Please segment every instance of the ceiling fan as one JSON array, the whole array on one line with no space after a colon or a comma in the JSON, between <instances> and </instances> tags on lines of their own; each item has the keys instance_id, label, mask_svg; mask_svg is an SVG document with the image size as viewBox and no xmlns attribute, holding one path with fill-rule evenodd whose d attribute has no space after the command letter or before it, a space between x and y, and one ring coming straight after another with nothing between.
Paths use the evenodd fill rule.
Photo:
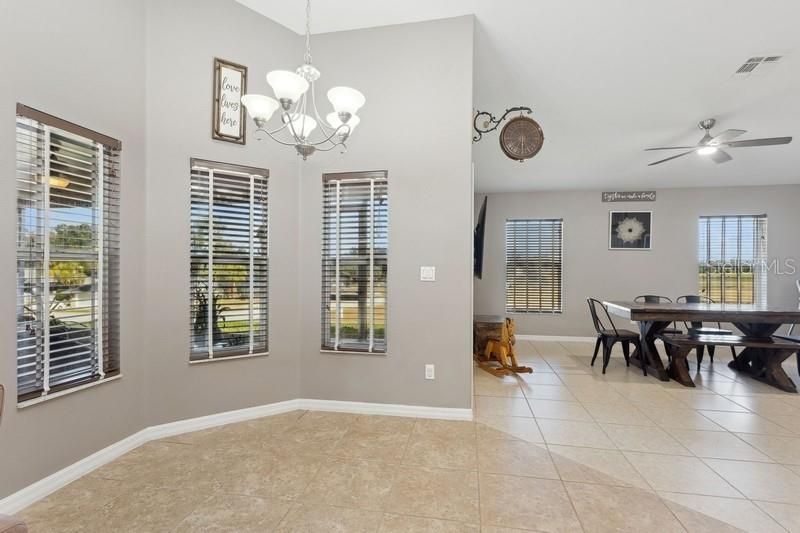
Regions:
<instances>
[{"instance_id":1,"label":"ceiling fan","mask_svg":"<svg viewBox=\"0 0 800 533\"><path fill-rule=\"evenodd\" d=\"M688 151L648 164L648 166L652 166L694 153L707 156L716 163L724 163L733 159L728 153L722 150L723 147L727 148L750 147L765 146L787 144L792 141L792 136L742 140L737 141L733 140L744 134L747 130L729 129L715 136L711 135L710 131L714 126L716 122L714 118L701 121L697 126L706 132L696 146L681 146L648 148L644 151L671 150L683 149Z\"/></svg>"}]
</instances>

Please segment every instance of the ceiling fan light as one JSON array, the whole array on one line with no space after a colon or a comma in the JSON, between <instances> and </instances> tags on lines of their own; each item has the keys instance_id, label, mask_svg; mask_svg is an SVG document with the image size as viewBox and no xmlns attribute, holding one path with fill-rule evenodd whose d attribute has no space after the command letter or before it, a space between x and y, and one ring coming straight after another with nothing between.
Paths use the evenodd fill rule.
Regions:
<instances>
[{"instance_id":1,"label":"ceiling fan light","mask_svg":"<svg viewBox=\"0 0 800 533\"><path fill-rule=\"evenodd\" d=\"M332 128L336 129L340 127L344 123L341 119L338 113L334 112L330 112L326 117L327 122ZM352 115L346 123L349 128L349 133L351 133L360 122L360 118L356 115ZM344 132L344 129L341 131Z\"/></svg>"},{"instance_id":2,"label":"ceiling fan light","mask_svg":"<svg viewBox=\"0 0 800 533\"><path fill-rule=\"evenodd\" d=\"M354 116L360 108L365 104L365 96L359 91L349 87L340 86L331 88L327 94L329 100L337 113L349 113Z\"/></svg>"},{"instance_id":3,"label":"ceiling fan light","mask_svg":"<svg viewBox=\"0 0 800 533\"><path fill-rule=\"evenodd\" d=\"M303 114L293 114L291 117L291 126L296 134L300 137L304 139L308 138L311 133L317 126L317 121L310 116ZM282 118L286 124L288 115L284 114Z\"/></svg>"},{"instance_id":4,"label":"ceiling fan light","mask_svg":"<svg viewBox=\"0 0 800 533\"><path fill-rule=\"evenodd\" d=\"M242 96L241 100L249 115L255 120L265 122L269 120L280 105L276 100L267 96L256 94L247 94Z\"/></svg>"},{"instance_id":5,"label":"ceiling fan light","mask_svg":"<svg viewBox=\"0 0 800 533\"><path fill-rule=\"evenodd\" d=\"M270 71L266 76L266 80L273 90L277 99L281 101L295 102L309 89L309 82L301 76L294 72L283 70Z\"/></svg>"},{"instance_id":6,"label":"ceiling fan light","mask_svg":"<svg viewBox=\"0 0 800 533\"><path fill-rule=\"evenodd\" d=\"M706 146L697 150L697 153L701 155L709 155L717 152L718 148L713 146Z\"/></svg>"}]
</instances>

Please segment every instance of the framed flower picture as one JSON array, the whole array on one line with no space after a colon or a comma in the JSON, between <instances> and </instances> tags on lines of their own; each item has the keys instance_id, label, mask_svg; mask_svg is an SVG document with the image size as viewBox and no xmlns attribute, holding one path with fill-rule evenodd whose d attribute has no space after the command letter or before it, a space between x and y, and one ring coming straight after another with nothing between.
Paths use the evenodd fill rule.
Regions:
<instances>
[{"instance_id":1,"label":"framed flower picture","mask_svg":"<svg viewBox=\"0 0 800 533\"><path fill-rule=\"evenodd\" d=\"M642 250L650 250L652 247L652 212L647 211L629 212L611 211L609 214L609 250L623 249Z\"/></svg>"}]
</instances>

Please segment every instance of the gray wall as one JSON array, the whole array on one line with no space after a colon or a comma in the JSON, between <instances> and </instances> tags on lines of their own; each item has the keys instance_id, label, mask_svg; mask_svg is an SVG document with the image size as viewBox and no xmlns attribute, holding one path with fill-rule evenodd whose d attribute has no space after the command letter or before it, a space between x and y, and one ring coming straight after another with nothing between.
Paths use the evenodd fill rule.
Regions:
<instances>
[{"instance_id":1,"label":"gray wall","mask_svg":"<svg viewBox=\"0 0 800 533\"><path fill-rule=\"evenodd\" d=\"M251 120L246 146L211 140L212 65L215 56L248 66L248 91L265 94L270 91L264 77L269 70L292 68L302 60L302 38L231 0L185 0L165 2L152 0L148 3L147 24L147 135L146 305L144 350L149 358L144 386L148 423L155 424L298 397L298 368L297 345L299 314L297 265L299 258L296 238L300 213L298 209L298 165L292 150L254 139ZM270 264L270 356L189 365L189 205L190 201L189 164L190 157L269 168Z\"/></svg>"},{"instance_id":2,"label":"gray wall","mask_svg":"<svg viewBox=\"0 0 800 533\"><path fill-rule=\"evenodd\" d=\"M144 110L145 100L144 3L125 0L80 0L65 2L32 0L23 2L0 2L0 132L0 228L0 313L5 319L0 322L0 383L6 384L6 407L0 430L0 498L144 427L142 388L145 364L142 337L143 244L144 204ZM15 278L16 260L15 107L17 101L122 140L121 273L121 295L122 307L121 350L123 379L20 410L16 409L16 337Z\"/></svg>"},{"instance_id":3,"label":"gray wall","mask_svg":"<svg viewBox=\"0 0 800 533\"><path fill-rule=\"evenodd\" d=\"M697 292L697 220L700 215L744 214L768 214L768 255L784 266L780 275L774 270L768 278L768 303L797 307L796 279L800 278L800 270L789 276L785 261L791 260L796 268L800 268L800 210L796 207L800 196L800 186L672 189L658 190L656 202L617 203L600 203L600 192L591 191L488 194L483 280L474 280L474 312L491 314L504 313L505 281L504 252L504 226L506 218L564 218L564 313L559 315L514 314L518 334L586 336L594 335L585 298L629 300L640 294L659 294L673 297ZM653 249L649 251L608 251L608 219L610 210L653 211ZM475 196L475 209L479 208L484 195Z\"/></svg>"},{"instance_id":4,"label":"gray wall","mask_svg":"<svg viewBox=\"0 0 800 533\"><path fill-rule=\"evenodd\" d=\"M333 85L348 84L364 92L368 101L360 113L363 121L356 131L346 156L317 154L302 166L301 204L302 308L301 394L305 397L450 407L469 407L471 375L471 141L469 136L472 99L472 16L437 21L323 35L314 38L314 59L321 71L320 95ZM388 355L355 355L320 353L320 291L321 175L326 172L387 169L389 182ZM419 282L420 265L436 265L436 283ZM425 363L436 363L436 381L424 381Z\"/></svg>"}]
</instances>

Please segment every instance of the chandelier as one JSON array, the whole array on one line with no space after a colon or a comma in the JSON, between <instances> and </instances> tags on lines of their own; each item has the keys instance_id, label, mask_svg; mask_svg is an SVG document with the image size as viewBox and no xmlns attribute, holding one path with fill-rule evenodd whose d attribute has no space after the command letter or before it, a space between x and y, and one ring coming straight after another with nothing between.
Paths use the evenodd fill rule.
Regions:
<instances>
[{"instance_id":1,"label":"chandelier","mask_svg":"<svg viewBox=\"0 0 800 533\"><path fill-rule=\"evenodd\" d=\"M306 45L303 64L295 72L284 70L270 71L265 78L275 94L275 98L257 94L242 95L242 103L257 126L256 134L263 133L280 144L294 147L299 155L305 160L316 151L329 151L339 146L346 151L346 142L361 119L355 114L365 103L364 94L352 88L341 86L331 88L326 95L334 110L323 119L317 109L315 94L315 83L320 77L320 71L312 65L310 35L311 4L306 0ZM270 131L266 124L279 108L281 124ZM312 136L316 129L317 135Z\"/></svg>"}]
</instances>

